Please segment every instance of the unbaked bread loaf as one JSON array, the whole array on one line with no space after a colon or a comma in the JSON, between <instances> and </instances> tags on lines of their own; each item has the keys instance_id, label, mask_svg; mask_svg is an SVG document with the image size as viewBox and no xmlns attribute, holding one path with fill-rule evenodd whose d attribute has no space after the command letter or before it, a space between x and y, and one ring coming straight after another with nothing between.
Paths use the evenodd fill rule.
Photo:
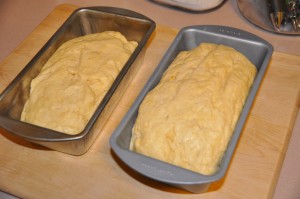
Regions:
<instances>
[{"instance_id":1,"label":"unbaked bread loaf","mask_svg":"<svg viewBox=\"0 0 300 199\"><path fill-rule=\"evenodd\" d=\"M20 120L68 134L77 134L82 131L122 68L137 46L137 42L127 40L121 33L112 31L106 31L106 32L91 34L72 39L61 45L46 63L37 77L33 79L31 83L30 96L25 105Z\"/></svg>"},{"instance_id":2,"label":"unbaked bread loaf","mask_svg":"<svg viewBox=\"0 0 300 199\"><path fill-rule=\"evenodd\" d=\"M234 49L227 46L208 43L203 43L192 50L180 52L164 74L158 85L151 91L146 96L140 106L138 115L132 131L132 136L130 144L130 149L139 153L206 175L215 173L230 139L256 73L256 67L243 55Z\"/></svg>"}]
</instances>

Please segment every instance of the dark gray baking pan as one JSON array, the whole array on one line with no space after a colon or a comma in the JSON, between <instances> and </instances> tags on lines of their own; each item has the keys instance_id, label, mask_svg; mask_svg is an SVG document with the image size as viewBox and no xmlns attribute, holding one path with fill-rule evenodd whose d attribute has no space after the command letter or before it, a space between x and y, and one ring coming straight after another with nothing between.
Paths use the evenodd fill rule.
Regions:
<instances>
[{"instance_id":1,"label":"dark gray baking pan","mask_svg":"<svg viewBox=\"0 0 300 199\"><path fill-rule=\"evenodd\" d=\"M110 142L112 149L121 160L131 168L137 172L154 180L172 185L194 193L200 193L206 191L211 183L222 179L227 170L244 125L246 119L262 80L273 52L273 48L269 43L255 35L241 30L230 27L205 25L186 27L181 29L143 89L119 125L110 138ZM227 45L234 48L244 54L256 67L258 71L238 121L227 149L216 173L212 175L204 175L194 172L130 151L129 146L133 126L137 116L139 106L148 92L158 84L164 72L180 51L189 50L204 42Z\"/></svg>"}]
</instances>

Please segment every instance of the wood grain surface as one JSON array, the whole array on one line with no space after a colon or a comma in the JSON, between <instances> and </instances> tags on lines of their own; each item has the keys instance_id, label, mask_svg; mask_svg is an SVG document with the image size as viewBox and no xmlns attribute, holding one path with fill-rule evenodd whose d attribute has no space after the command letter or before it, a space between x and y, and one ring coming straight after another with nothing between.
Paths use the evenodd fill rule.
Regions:
<instances>
[{"instance_id":1,"label":"wood grain surface","mask_svg":"<svg viewBox=\"0 0 300 199\"><path fill-rule=\"evenodd\" d=\"M192 194L151 180L141 176L126 167L112 152L109 145L109 138L149 77L176 35L178 31L169 27L158 25L155 32L147 46L144 62L99 136L89 151L81 156L73 156L47 149L14 137L4 130L0 129L0 190L10 193L23 198L150 198L260 198L271 198L275 187L297 113L299 109L300 70L300 57L282 53L274 52L266 74L249 116L228 171L222 180L211 185L207 193L199 194ZM34 31L0 65L0 90L2 91L38 51L67 18L77 7L72 5L62 4L50 13Z\"/></svg>"}]
</instances>

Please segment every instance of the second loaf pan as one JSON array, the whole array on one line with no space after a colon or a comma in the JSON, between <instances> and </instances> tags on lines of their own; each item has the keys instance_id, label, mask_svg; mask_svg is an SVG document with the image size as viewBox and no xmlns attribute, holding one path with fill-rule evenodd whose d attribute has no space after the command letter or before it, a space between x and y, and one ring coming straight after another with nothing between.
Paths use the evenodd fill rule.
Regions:
<instances>
[{"instance_id":1,"label":"second loaf pan","mask_svg":"<svg viewBox=\"0 0 300 199\"><path fill-rule=\"evenodd\" d=\"M76 9L72 14L30 62L26 66L12 82L3 92L0 97L0 126L9 132L21 138L47 147L55 150L74 155L80 155L86 152L100 132L105 123L139 67L144 55L145 46L155 28L155 22L147 17L135 12L125 9L109 7L89 7ZM76 135L69 135L23 122L20 121L21 113L24 105L29 96L30 84L31 80L36 77L43 66L60 45L67 41L76 37L94 33L102 32L105 31L117 31L122 33L128 40L139 42L137 47L122 69L93 115L82 132Z\"/></svg>"},{"instance_id":2,"label":"second loaf pan","mask_svg":"<svg viewBox=\"0 0 300 199\"><path fill-rule=\"evenodd\" d=\"M203 25L205 26L193 26L184 28L180 31L150 78L136 100L123 119L118 127L110 138L110 143L113 150L120 159L131 168L139 173L152 179L178 187L191 192L198 193L206 191L210 184L221 179L226 172L234 151L250 109L262 80L273 52L273 48L269 43L255 35L241 30L229 27ZM133 152L129 150L129 146L131 137L132 129L137 116L139 107L144 98L150 90L154 88L159 82L163 74L179 52L192 49L204 42L227 45L237 50L246 56L256 67L258 72L255 79L244 106L225 153L220 164L217 172L212 175L204 175L194 172Z\"/></svg>"}]
</instances>

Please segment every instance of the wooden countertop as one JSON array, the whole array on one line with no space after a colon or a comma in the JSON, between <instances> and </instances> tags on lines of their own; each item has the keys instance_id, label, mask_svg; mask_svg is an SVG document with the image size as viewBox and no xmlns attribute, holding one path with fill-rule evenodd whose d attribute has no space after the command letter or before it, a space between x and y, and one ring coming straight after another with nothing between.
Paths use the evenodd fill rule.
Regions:
<instances>
[{"instance_id":1,"label":"wooden countertop","mask_svg":"<svg viewBox=\"0 0 300 199\"><path fill-rule=\"evenodd\" d=\"M242 135L228 172L223 180L213 184L207 193L201 194L191 194L142 177L133 172L112 155L108 141L111 134L148 78L175 36L178 30L167 26L158 25L155 35L148 46L143 65L130 86L93 146L87 153L81 156L72 156L43 148L11 136L8 132L1 130L0 143L1 148L0 153L0 189L7 192L23 198L57 198L61 197L84 198L216 198L224 197L229 198L271 198L273 194L297 113L299 108L300 70L300 57L298 56L274 51L269 67ZM64 4L59 6L52 12L42 22L0 65L0 90L2 91L8 84L59 27L76 7L68 4Z\"/></svg>"}]
</instances>

